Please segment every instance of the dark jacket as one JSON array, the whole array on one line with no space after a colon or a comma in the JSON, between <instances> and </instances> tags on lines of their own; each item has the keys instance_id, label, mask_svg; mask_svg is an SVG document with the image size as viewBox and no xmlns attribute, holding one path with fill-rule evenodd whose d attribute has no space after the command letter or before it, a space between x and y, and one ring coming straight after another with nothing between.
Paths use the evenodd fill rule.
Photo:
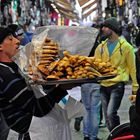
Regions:
<instances>
[{"instance_id":1,"label":"dark jacket","mask_svg":"<svg viewBox=\"0 0 140 140\"><path fill-rule=\"evenodd\" d=\"M49 93L42 97L38 99L36 99L34 94L32 90L29 89L26 83L24 78L22 77L18 71L18 66L14 63L1 63L0 61L0 108L9 127L19 133L23 133L27 132L31 122L32 117L34 116L41 117L49 113L54 106L56 102L58 102L68 93L64 90L63 90L59 87L55 88Z\"/></svg>"},{"instance_id":2,"label":"dark jacket","mask_svg":"<svg viewBox=\"0 0 140 140\"><path fill-rule=\"evenodd\" d=\"M130 121L130 126L133 133L136 137L138 140L140 139L140 87L139 88L137 92L136 101L135 105L133 105L131 106L129 111ZM140 51L140 50L136 52L136 69L137 79L139 86L140 86L140 53L139 55Z\"/></svg>"}]
</instances>

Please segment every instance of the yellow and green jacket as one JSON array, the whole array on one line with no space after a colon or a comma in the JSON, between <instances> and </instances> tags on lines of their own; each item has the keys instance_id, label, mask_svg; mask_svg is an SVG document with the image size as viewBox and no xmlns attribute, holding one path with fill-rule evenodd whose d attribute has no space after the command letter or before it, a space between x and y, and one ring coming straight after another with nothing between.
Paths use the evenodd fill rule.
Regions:
<instances>
[{"instance_id":1,"label":"yellow and green jacket","mask_svg":"<svg viewBox=\"0 0 140 140\"><path fill-rule=\"evenodd\" d=\"M110 57L107 45L107 39L100 44L98 46L95 51L95 58L99 58L100 59L104 62L111 62L112 65L118 68L118 75L114 78L106 80L103 80L101 83L101 85L107 87L115 84L119 82L127 82L129 81L129 77L131 77L132 81L132 89L133 91L137 91L138 87L138 85L136 77L136 72L135 55L133 46L130 45L123 37L119 37L119 41L118 41L117 45L113 51L113 52Z\"/></svg>"}]
</instances>

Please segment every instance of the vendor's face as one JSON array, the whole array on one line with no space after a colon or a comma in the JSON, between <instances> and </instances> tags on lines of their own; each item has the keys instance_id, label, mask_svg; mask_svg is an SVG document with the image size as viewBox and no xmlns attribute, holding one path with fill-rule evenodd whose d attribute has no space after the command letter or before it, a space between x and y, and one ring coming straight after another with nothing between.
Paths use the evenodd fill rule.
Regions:
<instances>
[{"instance_id":1,"label":"vendor's face","mask_svg":"<svg viewBox=\"0 0 140 140\"><path fill-rule=\"evenodd\" d=\"M112 32L113 32L110 28L103 26L101 30L102 30L102 34L106 37L108 38L112 36Z\"/></svg>"},{"instance_id":2,"label":"vendor's face","mask_svg":"<svg viewBox=\"0 0 140 140\"><path fill-rule=\"evenodd\" d=\"M1 44L1 49L2 55L10 59L12 58L10 57L13 57L19 50L19 43L20 43L18 39L17 39L11 35L10 35L8 36L7 36Z\"/></svg>"}]
</instances>

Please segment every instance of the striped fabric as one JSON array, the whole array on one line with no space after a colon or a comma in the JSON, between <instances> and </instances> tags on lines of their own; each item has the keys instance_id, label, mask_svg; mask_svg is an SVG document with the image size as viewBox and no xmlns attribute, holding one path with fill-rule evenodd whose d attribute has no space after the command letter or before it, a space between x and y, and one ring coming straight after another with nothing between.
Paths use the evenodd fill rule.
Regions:
<instances>
[{"instance_id":1,"label":"striped fabric","mask_svg":"<svg viewBox=\"0 0 140 140\"><path fill-rule=\"evenodd\" d=\"M58 102L67 94L66 91L62 91L61 89L55 89L50 93L45 96L38 99L35 98L33 91L28 88L24 79L18 72L18 68L16 64L14 63L0 63L0 108L2 112L9 127L19 133L23 133L27 132L33 115L38 117L42 117L42 116L47 114L54 106L55 102Z\"/></svg>"}]
</instances>

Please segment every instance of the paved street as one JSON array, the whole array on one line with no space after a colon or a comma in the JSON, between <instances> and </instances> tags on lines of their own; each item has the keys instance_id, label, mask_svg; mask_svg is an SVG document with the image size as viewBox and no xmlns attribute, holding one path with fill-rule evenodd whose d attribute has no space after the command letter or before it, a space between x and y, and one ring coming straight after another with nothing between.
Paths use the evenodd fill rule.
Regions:
<instances>
[{"instance_id":1,"label":"paved street","mask_svg":"<svg viewBox=\"0 0 140 140\"><path fill-rule=\"evenodd\" d=\"M131 86L129 85L127 85L125 89L125 94L123 98L123 100L119 111L121 122L121 123L128 122L129 120L128 111L131 104L129 100L128 101L128 97L131 93ZM72 134L72 140L83 140L82 131L82 124L81 126L81 130L78 132L77 133L74 129L74 120L72 120L70 125ZM102 138L102 140L106 140L107 137L109 133L106 127L104 128L100 128L99 131L99 138Z\"/></svg>"}]
</instances>

